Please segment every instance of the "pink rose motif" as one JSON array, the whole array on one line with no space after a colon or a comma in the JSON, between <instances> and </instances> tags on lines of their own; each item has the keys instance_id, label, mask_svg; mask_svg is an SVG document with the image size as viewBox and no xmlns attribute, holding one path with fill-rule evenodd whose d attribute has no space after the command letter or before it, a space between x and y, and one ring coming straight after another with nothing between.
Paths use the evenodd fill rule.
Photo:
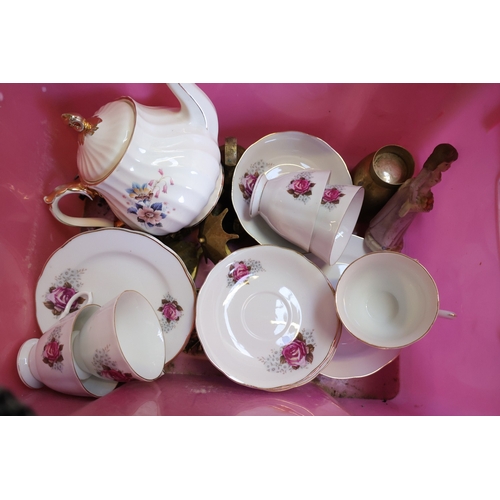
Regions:
<instances>
[{"instance_id":1,"label":"pink rose motif","mask_svg":"<svg viewBox=\"0 0 500 500\"><path fill-rule=\"evenodd\" d=\"M102 370L98 373L103 377L119 382L126 382L130 381L133 377L130 373L124 373L120 370L113 369L108 367L103 367L103 370Z\"/></svg>"},{"instance_id":2,"label":"pink rose motif","mask_svg":"<svg viewBox=\"0 0 500 500\"><path fill-rule=\"evenodd\" d=\"M303 177L298 178L293 180L288 186L287 192L292 195L296 198L301 195L308 196L312 194L311 188L316 184Z\"/></svg>"},{"instance_id":3,"label":"pink rose motif","mask_svg":"<svg viewBox=\"0 0 500 500\"><path fill-rule=\"evenodd\" d=\"M311 183L306 179L302 178L300 178L295 180L291 183L292 185L292 189L297 193L302 194L308 191Z\"/></svg>"},{"instance_id":4,"label":"pink rose motif","mask_svg":"<svg viewBox=\"0 0 500 500\"><path fill-rule=\"evenodd\" d=\"M72 285L66 282L63 286L55 287L51 287L46 295L44 304L47 308L52 309L53 315L60 315L73 295L77 292L70 286ZM77 309L79 300L78 300L71 306L71 312Z\"/></svg>"},{"instance_id":5,"label":"pink rose motif","mask_svg":"<svg viewBox=\"0 0 500 500\"><path fill-rule=\"evenodd\" d=\"M247 173L246 172L239 185L240 191L242 192L244 200L250 199L257 179L258 175Z\"/></svg>"},{"instance_id":6,"label":"pink rose motif","mask_svg":"<svg viewBox=\"0 0 500 500\"><path fill-rule=\"evenodd\" d=\"M180 310L177 308L180 307L173 302L167 302L163 304L163 305L160 309L163 315L166 319L168 322L175 321L179 320L180 316Z\"/></svg>"},{"instance_id":7,"label":"pink rose motif","mask_svg":"<svg viewBox=\"0 0 500 500\"><path fill-rule=\"evenodd\" d=\"M326 188L323 194L321 203L324 204L330 203L334 204L338 204L340 202L340 198L345 195L340 191L340 190L334 187L330 187Z\"/></svg>"},{"instance_id":8,"label":"pink rose motif","mask_svg":"<svg viewBox=\"0 0 500 500\"><path fill-rule=\"evenodd\" d=\"M59 349L59 344L57 341L53 341L47 343L44 348L43 353L44 358L46 358L50 361L55 362L59 357L60 350Z\"/></svg>"},{"instance_id":9,"label":"pink rose motif","mask_svg":"<svg viewBox=\"0 0 500 500\"><path fill-rule=\"evenodd\" d=\"M230 267L229 274L230 278L231 276L235 283L236 282L247 277L250 273L250 267L246 265L243 261L239 262L233 263Z\"/></svg>"},{"instance_id":10,"label":"pink rose motif","mask_svg":"<svg viewBox=\"0 0 500 500\"><path fill-rule=\"evenodd\" d=\"M63 361L63 357L61 353L64 345L59 344L59 342L55 340L51 340L45 345L42 354L43 362L51 367L56 363Z\"/></svg>"},{"instance_id":11,"label":"pink rose motif","mask_svg":"<svg viewBox=\"0 0 500 500\"><path fill-rule=\"evenodd\" d=\"M289 344L283 347L280 359L281 363L287 362L294 370L304 366L308 363L312 362L313 358L312 352L314 347L305 343L301 334L299 334L295 340Z\"/></svg>"}]
</instances>

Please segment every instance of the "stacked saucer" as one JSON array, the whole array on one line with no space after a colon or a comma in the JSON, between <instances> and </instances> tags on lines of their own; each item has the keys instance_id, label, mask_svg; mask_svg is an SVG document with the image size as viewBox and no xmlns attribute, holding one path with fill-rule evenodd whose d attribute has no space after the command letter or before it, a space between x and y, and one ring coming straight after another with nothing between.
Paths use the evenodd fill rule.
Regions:
<instances>
[{"instance_id":1,"label":"stacked saucer","mask_svg":"<svg viewBox=\"0 0 500 500\"><path fill-rule=\"evenodd\" d=\"M196 329L206 354L215 366L232 380L246 386L271 391L282 391L303 385L317 376L333 357L340 338L341 324L336 313L335 294L330 282L319 269L301 254L293 250L271 245L260 245L237 250L221 261L210 271L199 293L196 309Z\"/></svg>"}]
</instances>

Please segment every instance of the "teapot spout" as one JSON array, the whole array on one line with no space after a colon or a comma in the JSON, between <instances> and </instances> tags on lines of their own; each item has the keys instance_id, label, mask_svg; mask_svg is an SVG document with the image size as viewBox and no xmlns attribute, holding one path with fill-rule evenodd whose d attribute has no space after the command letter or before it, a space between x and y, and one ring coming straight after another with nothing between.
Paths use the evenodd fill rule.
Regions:
<instances>
[{"instance_id":1,"label":"teapot spout","mask_svg":"<svg viewBox=\"0 0 500 500\"><path fill-rule=\"evenodd\" d=\"M167 85L180 102L181 107L181 111L187 114L189 118L189 122L198 126L202 125L208 132L211 138L217 143L218 141L218 117L214 106L212 102L208 97L196 84L190 83L168 83Z\"/></svg>"}]
</instances>

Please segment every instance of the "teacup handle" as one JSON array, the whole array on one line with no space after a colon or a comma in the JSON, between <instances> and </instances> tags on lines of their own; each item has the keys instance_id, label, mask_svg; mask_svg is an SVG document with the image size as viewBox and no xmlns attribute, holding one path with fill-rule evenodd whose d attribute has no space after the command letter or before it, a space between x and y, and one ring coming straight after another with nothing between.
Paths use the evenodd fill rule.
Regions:
<instances>
[{"instance_id":1,"label":"teacup handle","mask_svg":"<svg viewBox=\"0 0 500 500\"><path fill-rule=\"evenodd\" d=\"M452 319L456 318L457 315L454 312L446 310L439 310L438 312L438 316L441 317L447 318L448 319Z\"/></svg>"},{"instance_id":2,"label":"teacup handle","mask_svg":"<svg viewBox=\"0 0 500 500\"><path fill-rule=\"evenodd\" d=\"M65 196L72 194L84 195L91 200L96 196L100 195L94 190L85 186L80 182L76 181L76 182L65 184L57 187L51 194L44 197L44 201L48 204L53 215L61 222L67 225L81 227L111 227L115 225L114 222L105 218L81 217L76 217L65 215L59 208L59 201Z\"/></svg>"},{"instance_id":3,"label":"teacup handle","mask_svg":"<svg viewBox=\"0 0 500 500\"><path fill-rule=\"evenodd\" d=\"M67 303L64 310L63 310L59 316L59 319L61 319L68 315L75 301L79 299L80 297L85 296L86 296L86 300L84 301L82 305L92 304L93 300L93 296L91 292L83 291L82 291L73 295Z\"/></svg>"}]
</instances>

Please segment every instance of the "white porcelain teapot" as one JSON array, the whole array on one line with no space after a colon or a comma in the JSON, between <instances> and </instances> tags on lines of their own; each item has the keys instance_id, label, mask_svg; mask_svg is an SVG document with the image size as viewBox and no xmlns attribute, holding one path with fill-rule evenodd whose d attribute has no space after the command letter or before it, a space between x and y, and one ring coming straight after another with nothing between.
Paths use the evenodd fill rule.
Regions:
<instances>
[{"instance_id":1,"label":"white porcelain teapot","mask_svg":"<svg viewBox=\"0 0 500 500\"><path fill-rule=\"evenodd\" d=\"M116 225L113 221L103 218L65 216L59 207L60 198L70 194L82 194L92 199L96 194L104 198L117 218L131 228L159 236L173 233L197 223L208 215L217 202L222 190L223 176L218 140L218 118L213 104L203 91L194 84L167 84L179 101L181 106L179 111L161 107L144 106L127 97L123 97L100 108L90 120L74 114L63 114L63 119L79 133L78 140L77 164L79 179L75 182L60 186L44 199L57 219L68 225L83 227L104 227Z\"/></svg>"}]
</instances>

